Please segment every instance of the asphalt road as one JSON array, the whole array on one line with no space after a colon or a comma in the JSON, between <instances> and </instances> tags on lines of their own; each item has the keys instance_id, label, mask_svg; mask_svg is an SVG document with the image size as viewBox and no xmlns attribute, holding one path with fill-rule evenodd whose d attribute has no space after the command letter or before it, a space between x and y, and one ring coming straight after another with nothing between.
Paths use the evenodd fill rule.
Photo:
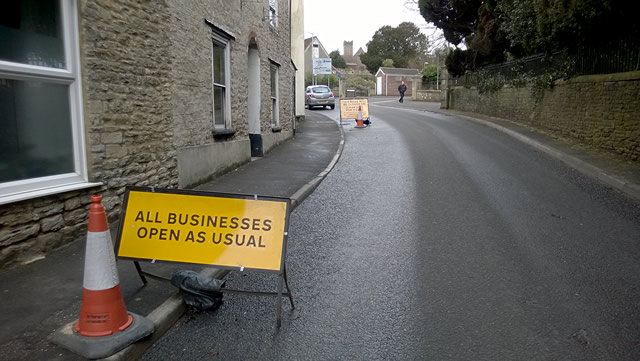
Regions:
<instances>
[{"instance_id":1,"label":"asphalt road","mask_svg":"<svg viewBox=\"0 0 640 361\"><path fill-rule=\"evenodd\" d=\"M275 329L275 298L225 294L225 304L216 312L188 314L144 356L145 360L628 360L640 360L640 208L634 202L500 132L456 117L394 108L395 103L372 103L373 127L355 130L345 124L346 142L342 158L322 184L291 215L286 267L297 308L292 311L284 300L282 329ZM275 290L277 277L268 274L232 272L226 287L262 290ZM325 112L337 117L337 110Z\"/></svg>"}]
</instances>

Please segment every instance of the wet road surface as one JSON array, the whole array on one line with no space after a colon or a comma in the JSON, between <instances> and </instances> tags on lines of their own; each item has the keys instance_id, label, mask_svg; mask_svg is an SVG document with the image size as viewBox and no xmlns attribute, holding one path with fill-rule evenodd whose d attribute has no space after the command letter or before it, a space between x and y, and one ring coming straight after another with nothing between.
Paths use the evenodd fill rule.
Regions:
<instances>
[{"instance_id":1,"label":"wet road surface","mask_svg":"<svg viewBox=\"0 0 640 361\"><path fill-rule=\"evenodd\" d=\"M352 129L353 124L345 124L346 145L340 161L318 189L291 214L286 268L297 308L292 311L284 299L282 329L275 329L275 298L225 294L223 307L212 313L190 312L145 355L147 360L640 360L640 211L637 204L498 131L453 116L396 109L383 102L370 105L375 124L369 129ZM232 272L227 279L227 288L275 290L277 276L255 272ZM335 119L338 111L325 111Z\"/></svg>"}]
</instances>

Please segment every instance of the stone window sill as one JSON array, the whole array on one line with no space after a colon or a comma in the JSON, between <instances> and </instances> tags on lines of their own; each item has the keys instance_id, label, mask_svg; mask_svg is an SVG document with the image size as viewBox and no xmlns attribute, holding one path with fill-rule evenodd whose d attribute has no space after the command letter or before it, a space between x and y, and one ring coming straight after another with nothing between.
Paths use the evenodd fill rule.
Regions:
<instances>
[{"instance_id":1,"label":"stone window sill","mask_svg":"<svg viewBox=\"0 0 640 361\"><path fill-rule=\"evenodd\" d=\"M73 191L91 188L99 187L104 184L101 182L78 182L75 183L52 187L48 187L40 189L8 195L0 197L0 205L31 199Z\"/></svg>"},{"instance_id":2,"label":"stone window sill","mask_svg":"<svg viewBox=\"0 0 640 361\"><path fill-rule=\"evenodd\" d=\"M216 129L213 131L213 135L214 139L219 140L224 140L234 136L234 134L237 132L233 129L230 128L226 129Z\"/></svg>"}]
</instances>

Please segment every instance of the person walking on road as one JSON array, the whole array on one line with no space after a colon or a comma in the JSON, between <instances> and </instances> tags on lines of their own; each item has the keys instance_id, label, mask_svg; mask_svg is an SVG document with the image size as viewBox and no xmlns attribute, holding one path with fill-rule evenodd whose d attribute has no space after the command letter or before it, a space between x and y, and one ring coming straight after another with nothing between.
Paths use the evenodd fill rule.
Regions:
<instances>
[{"instance_id":1,"label":"person walking on road","mask_svg":"<svg viewBox=\"0 0 640 361\"><path fill-rule=\"evenodd\" d=\"M404 95L407 89L406 85L405 85L404 81L401 81L401 83L398 87L398 90L400 94L400 97L399 102L402 103L403 103L403 101Z\"/></svg>"}]
</instances>

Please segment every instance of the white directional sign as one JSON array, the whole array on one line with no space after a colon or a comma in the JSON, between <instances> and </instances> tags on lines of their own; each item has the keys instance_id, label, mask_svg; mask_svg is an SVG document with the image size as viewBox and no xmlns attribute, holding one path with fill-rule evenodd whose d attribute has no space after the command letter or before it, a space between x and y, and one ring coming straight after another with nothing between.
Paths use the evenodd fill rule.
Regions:
<instances>
[{"instance_id":1,"label":"white directional sign","mask_svg":"<svg viewBox=\"0 0 640 361\"><path fill-rule=\"evenodd\" d=\"M332 67L331 58L314 58L313 70L313 74L316 75L322 75L331 74L332 72Z\"/></svg>"}]
</instances>

